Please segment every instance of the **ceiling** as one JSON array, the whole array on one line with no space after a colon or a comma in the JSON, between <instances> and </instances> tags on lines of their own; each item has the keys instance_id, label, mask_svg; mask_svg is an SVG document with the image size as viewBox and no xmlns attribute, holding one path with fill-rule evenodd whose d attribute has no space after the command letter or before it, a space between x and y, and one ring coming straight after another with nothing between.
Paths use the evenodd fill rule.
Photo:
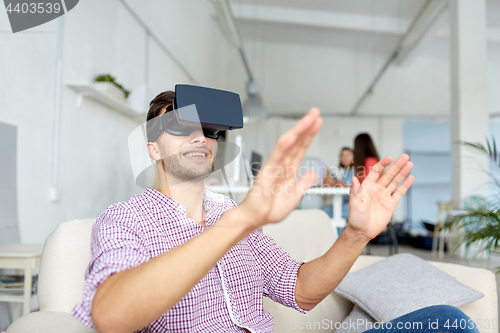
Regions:
<instances>
[{"instance_id":1,"label":"ceiling","mask_svg":"<svg viewBox=\"0 0 500 333\"><path fill-rule=\"evenodd\" d=\"M231 4L245 4L255 6L263 5L275 7L299 9L309 11L315 11L362 15L373 15L374 13L379 16L398 17L400 13L404 18L411 19L415 16L416 11L420 9L425 0L410 1L390 0L348 0L284 0L231 0Z\"/></svg>"},{"instance_id":2,"label":"ceiling","mask_svg":"<svg viewBox=\"0 0 500 333\"><path fill-rule=\"evenodd\" d=\"M425 4L425 0L231 0L232 8L252 70L259 83L265 106L272 115L299 115L304 113L312 106L319 106L326 115L351 115L355 106L394 51L399 41ZM422 37L409 48L407 56L388 67L373 91L355 112L360 115L425 116L441 116L449 114L449 50L447 10L445 5L422 32ZM487 4L488 31L490 51L496 52L500 43L500 0L489 0ZM500 87L500 75L490 78L490 84ZM500 100L491 103L500 110ZM490 71L499 74L500 68Z\"/></svg>"}]
</instances>

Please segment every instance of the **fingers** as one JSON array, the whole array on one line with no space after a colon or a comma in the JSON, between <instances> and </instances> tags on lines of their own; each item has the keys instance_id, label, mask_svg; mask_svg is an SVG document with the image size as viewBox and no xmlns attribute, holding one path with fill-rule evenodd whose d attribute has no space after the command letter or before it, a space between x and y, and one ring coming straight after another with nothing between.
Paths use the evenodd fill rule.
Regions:
<instances>
[{"instance_id":1,"label":"fingers","mask_svg":"<svg viewBox=\"0 0 500 333\"><path fill-rule=\"evenodd\" d=\"M402 154L396 161L382 176L378 181L378 184L382 185L383 187L387 187L400 172L407 164L409 160L409 156L406 154Z\"/></svg>"},{"instance_id":2,"label":"fingers","mask_svg":"<svg viewBox=\"0 0 500 333\"><path fill-rule=\"evenodd\" d=\"M300 177L296 187L296 193L299 197L303 196L307 189L308 189L316 182L317 176L315 172L311 171L305 173Z\"/></svg>"},{"instance_id":3,"label":"fingers","mask_svg":"<svg viewBox=\"0 0 500 333\"><path fill-rule=\"evenodd\" d=\"M407 162L391 181L387 187L389 193L393 193L394 191L402 181L406 178L413 168L413 163L411 162Z\"/></svg>"},{"instance_id":4,"label":"fingers","mask_svg":"<svg viewBox=\"0 0 500 333\"><path fill-rule=\"evenodd\" d=\"M350 195L354 195L359 194L361 189L361 185L359 180L357 177L353 177L351 181L351 186Z\"/></svg>"},{"instance_id":5,"label":"fingers","mask_svg":"<svg viewBox=\"0 0 500 333\"><path fill-rule=\"evenodd\" d=\"M300 142L300 146L304 146L303 138L307 143L308 141L307 147L321 126L321 124L318 125L318 119L320 119L320 111L316 108L312 108L300 121L280 137L268 160L271 165L277 165L285 156L289 156L292 149L297 152L296 145Z\"/></svg>"},{"instance_id":6,"label":"fingers","mask_svg":"<svg viewBox=\"0 0 500 333\"><path fill-rule=\"evenodd\" d=\"M364 181L365 182L372 183L376 182L380 178L379 177L383 172L386 167L391 164L392 160L393 160L392 157L388 156L379 161L378 163L373 166L369 173Z\"/></svg>"},{"instance_id":7,"label":"fingers","mask_svg":"<svg viewBox=\"0 0 500 333\"><path fill-rule=\"evenodd\" d=\"M301 163L306 152L312 141L319 130L323 121L319 117L311 127L309 132L301 137L292 148L288 150L286 156L277 166L283 167L284 171L284 177L282 177L281 181L286 181L290 178L295 178L299 172ZM314 173L315 180L318 176ZM310 186L306 187L309 188Z\"/></svg>"},{"instance_id":8,"label":"fingers","mask_svg":"<svg viewBox=\"0 0 500 333\"><path fill-rule=\"evenodd\" d=\"M319 115L319 109L313 108L308 112L316 117L314 119L307 131L303 131L297 138L295 145L293 145L287 153L288 156L291 156L296 159L300 159L298 160L299 165L304 155L311 143L315 136L318 132L322 125L322 119Z\"/></svg>"},{"instance_id":9,"label":"fingers","mask_svg":"<svg viewBox=\"0 0 500 333\"><path fill-rule=\"evenodd\" d=\"M406 178L406 179L402 184L402 185L397 188L392 195L396 202L396 204L407 191L412 184L414 180L414 176L412 175L411 175Z\"/></svg>"},{"instance_id":10,"label":"fingers","mask_svg":"<svg viewBox=\"0 0 500 333\"><path fill-rule=\"evenodd\" d=\"M310 131L301 138L297 143L295 147L293 147L289 154L293 159L293 165L298 168L303 158L314 138L320 129L323 122L322 118L318 118L312 126Z\"/></svg>"}]
</instances>

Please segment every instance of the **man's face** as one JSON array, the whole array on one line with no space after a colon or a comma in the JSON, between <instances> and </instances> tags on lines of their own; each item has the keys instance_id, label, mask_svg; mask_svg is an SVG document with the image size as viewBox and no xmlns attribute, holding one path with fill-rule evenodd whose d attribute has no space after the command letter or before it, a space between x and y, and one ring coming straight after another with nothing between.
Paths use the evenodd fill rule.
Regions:
<instances>
[{"instance_id":1,"label":"man's face","mask_svg":"<svg viewBox=\"0 0 500 333\"><path fill-rule=\"evenodd\" d=\"M156 141L161 157L164 163L166 173L174 177L180 181L186 181L201 178L205 178L210 175L214 167L214 163L218 147L216 139L205 138L201 129L196 129L187 136L176 136L163 131ZM161 115L165 112L166 107L162 110Z\"/></svg>"}]
</instances>

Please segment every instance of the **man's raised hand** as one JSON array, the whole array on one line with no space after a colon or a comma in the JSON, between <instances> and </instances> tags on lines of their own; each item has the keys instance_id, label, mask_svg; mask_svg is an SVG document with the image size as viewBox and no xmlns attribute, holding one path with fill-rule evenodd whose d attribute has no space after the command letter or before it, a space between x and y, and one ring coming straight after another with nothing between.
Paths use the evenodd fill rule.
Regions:
<instances>
[{"instance_id":1,"label":"man's raised hand","mask_svg":"<svg viewBox=\"0 0 500 333\"><path fill-rule=\"evenodd\" d=\"M357 177L353 177L350 195L349 210L348 227L359 235L365 237L367 241L376 237L384 228L389 222L399 201L413 183L414 176L408 176L413 167L413 163L409 161L409 156L403 153L396 161L386 172L382 172L392 161L392 157L386 157L381 160L372 168L364 181L361 185Z\"/></svg>"},{"instance_id":2,"label":"man's raised hand","mask_svg":"<svg viewBox=\"0 0 500 333\"><path fill-rule=\"evenodd\" d=\"M315 183L317 175L313 172L308 172L302 175L297 183L296 177L302 160L308 147L323 124L319 109L313 107L299 122L279 138L268 160L262 167L245 199L239 206L245 213L250 215L256 227L269 223L279 222L287 216L299 203L305 191Z\"/></svg>"}]
</instances>

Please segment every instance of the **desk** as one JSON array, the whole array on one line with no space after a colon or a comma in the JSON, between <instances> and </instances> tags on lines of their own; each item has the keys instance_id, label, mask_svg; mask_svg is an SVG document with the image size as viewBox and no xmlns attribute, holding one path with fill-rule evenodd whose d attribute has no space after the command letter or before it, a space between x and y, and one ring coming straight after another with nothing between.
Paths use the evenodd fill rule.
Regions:
<instances>
[{"instance_id":1,"label":"desk","mask_svg":"<svg viewBox=\"0 0 500 333\"><path fill-rule=\"evenodd\" d=\"M305 193L305 195L333 195L333 218L331 219L332 225L335 229L335 232L337 227L342 228L346 227L346 220L342 218L342 196L348 195L350 191L349 187L316 187L308 189ZM249 191L249 186L231 186L229 190L233 193L243 194ZM225 185L215 185L213 186L207 186L207 188L219 193L228 193L228 189Z\"/></svg>"},{"instance_id":2,"label":"desk","mask_svg":"<svg viewBox=\"0 0 500 333\"><path fill-rule=\"evenodd\" d=\"M11 244L13 245L0 246L0 269L24 269L24 291L23 295L0 295L0 302L12 302L16 303L13 321L20 317L20 303L23 303L23 316L31 311L32 283L32 278L33 270L39 267L43 245L39 244Z\"/></svg>"}]
</instances>

